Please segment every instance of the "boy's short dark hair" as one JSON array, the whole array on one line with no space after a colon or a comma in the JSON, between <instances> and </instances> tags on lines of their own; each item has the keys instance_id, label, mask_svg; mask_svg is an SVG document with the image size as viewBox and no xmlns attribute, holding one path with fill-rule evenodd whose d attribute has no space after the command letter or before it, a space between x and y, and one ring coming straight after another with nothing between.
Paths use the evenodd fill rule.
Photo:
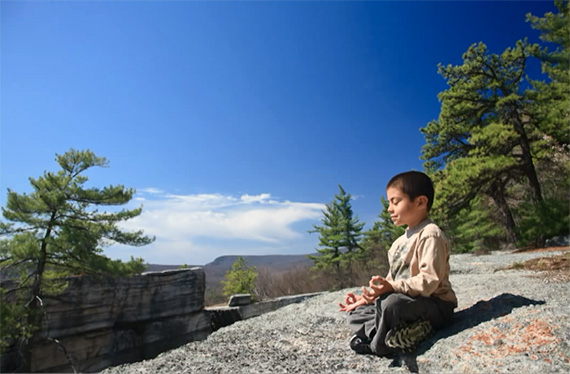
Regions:
<instances>
[{"instance_id":1,"label":"boy's short dark hair","mask_svg":"<svg viewBox=\"0 0 570 374\"><path fill-rule=\"evenodd\" d=\"M387 185L386 189L392 187L400 189L405 194L409 197L412 201L419 196L426 196L428 200L427 205L427 211L429 212L433 204L434 196L434 189L432 181L425 173L414 171L410 171L401 173L391 178Z\"/></svg>"}]
</instances>

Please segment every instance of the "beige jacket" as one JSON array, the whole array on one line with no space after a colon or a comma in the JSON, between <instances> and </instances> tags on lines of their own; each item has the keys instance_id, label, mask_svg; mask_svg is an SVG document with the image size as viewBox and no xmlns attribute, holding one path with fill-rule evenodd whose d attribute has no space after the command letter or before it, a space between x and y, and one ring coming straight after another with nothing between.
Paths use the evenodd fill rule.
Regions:
<instances>
[{"instance_id":1,"label":"beige jacket","mask_svg":"<svg viewBox=\"0 0 570 374\"><path fill-rule=\"evenodd\" d=\"M450 267L449 262L450 251L449 242L440 228L430 220L426 219L415 228L407 229L405 234L398 238L391 247L388 253L390 268L389 274L386 278L392 285L395 292L406 294L413 297L420 295L426 297L433 296L453 303L457 307L457 299L449 280Z\"/></svg>"}]
</instances>

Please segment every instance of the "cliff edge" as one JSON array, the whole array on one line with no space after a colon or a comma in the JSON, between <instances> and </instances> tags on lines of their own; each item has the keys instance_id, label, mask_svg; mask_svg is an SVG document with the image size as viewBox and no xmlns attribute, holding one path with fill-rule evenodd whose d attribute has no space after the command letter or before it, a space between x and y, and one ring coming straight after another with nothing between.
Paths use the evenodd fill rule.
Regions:
<instances>
[{"instance_id":1,"label":"cliff edge","mask_svg":"<svg viewBox=\"0 0 570 374\"><path fill-rule=\"evenodd\" d=\"M338 311L337 304L348 290L326 293L298 304L293 304L255 318L242 321L216 331L203 341L193 342L164 353L151 360L108 368L103 373L310 373L387 373L415 371L422 373L505 373L570 372L570 317L568 310L570 295L567 268L554 272L526 270L520 265L529 260L553 256L568 256L568 247L555 252L510 253L502 252L479 256L468 254L451 256L451 281L459 299L454 324L422 342L415 353L408 356L401 367L392 367L393 360L354 353L348 346L350 334L345 322L345 314Z\"/></svg>"}]
</instances>

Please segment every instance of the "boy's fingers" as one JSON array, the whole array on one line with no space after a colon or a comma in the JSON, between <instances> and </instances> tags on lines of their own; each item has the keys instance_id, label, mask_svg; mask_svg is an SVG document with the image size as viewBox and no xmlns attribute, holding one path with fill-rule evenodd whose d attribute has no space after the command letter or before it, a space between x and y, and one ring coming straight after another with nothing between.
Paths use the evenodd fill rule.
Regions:
<instances>
[{"instance_id":1,"label":"boy's fingers","mask_svg":"<svg viewBox=\"0 0 570 374\"><path fill-rule=\"evenodd\" d=\"M379 276L373 276L370 281L369 283L370 285L374 284L376 285L381 284L386 280L383 277Z\"/></svg>"}]
</instances>

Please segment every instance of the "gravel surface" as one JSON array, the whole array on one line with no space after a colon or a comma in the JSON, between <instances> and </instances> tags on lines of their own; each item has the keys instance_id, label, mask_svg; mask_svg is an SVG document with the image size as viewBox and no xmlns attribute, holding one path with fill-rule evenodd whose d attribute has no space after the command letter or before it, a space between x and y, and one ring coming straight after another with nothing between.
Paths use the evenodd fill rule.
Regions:
<instances>
[{"instance_id":1,"label":"gravel surface","mask_svg":"<svg viewBox=\"0 0 570 374\"><path fill-rule=\"evenodd\" d=\"M239 322L214 332L205 341L194 342L162 354L151 360L108 368L103 373L233 373L388 373L418 371L422 373L570 373L570 347L569 284L567 278L563 281L552 279L548 273L517 270L500 270L516 262L563 253L555 252L512 253L502 252L479 256L465 254L451 256L451 281L459 300L454 324L421 343L416 352L402 358L400 367L390 367L394 360L368 355L357 355L348 346L350 334L345 322L345 314L338 311L337 304L348 290L326 293L299 304L293 304L255 318Z\"/></svg>"}]
</instances>

